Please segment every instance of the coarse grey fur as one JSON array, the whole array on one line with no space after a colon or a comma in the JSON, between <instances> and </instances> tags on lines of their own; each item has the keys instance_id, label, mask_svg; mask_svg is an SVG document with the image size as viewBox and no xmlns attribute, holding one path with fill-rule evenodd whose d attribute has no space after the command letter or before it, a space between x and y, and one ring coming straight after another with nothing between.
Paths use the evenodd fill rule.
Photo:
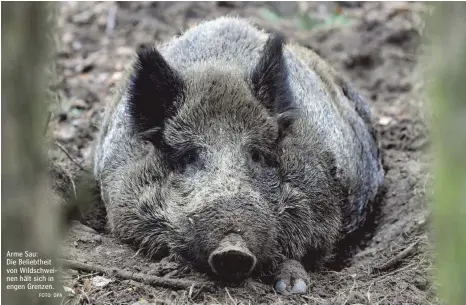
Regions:
<instances>
[{"instance_id":1,"label":"coarse grey fur","mask_svg":"<svg viewBox=\"0 0 466 305\"><path fill-rule=\"evenodd\" d=\"M257 262L256 270L286 266L295 266L278 272L288 287L292 280L304 276L297 266L310 266L323 262L338 240L364 224L368 207L378 195L384 175L369 109L362 99L343 79L311 50L287 43L280 54L273 52L278 48L270 38L271 56L284 63L281 71L273 60L270 68L254 74L267 49L266 45L270 35L257 29L248 22L239 18L223 17L202 23L156 48L168 65L161 67L173 72L153 86L153 95L136 92L135 75L142 74L144 62L135 60L121 90L108 106L96 144L94 170L107 210L110 228L116 236L146 250L149 256L168 254L181 258L202 270L209 271L209 257L229 233L239 235ZM144 95L147 111L166 102L167 106L147 115L149 119L162 116L160 125L139 119L134 113L134 100ZM154 62L161 60L149 56Z\"/></svg>"}]
</instances>

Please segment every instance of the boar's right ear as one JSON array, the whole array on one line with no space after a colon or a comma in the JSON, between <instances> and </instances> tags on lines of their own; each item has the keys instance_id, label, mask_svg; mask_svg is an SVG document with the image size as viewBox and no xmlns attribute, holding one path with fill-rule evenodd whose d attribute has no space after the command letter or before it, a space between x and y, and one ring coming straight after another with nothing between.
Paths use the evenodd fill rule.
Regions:
<instances>
[{"instance_id":1,"label":"boar's right ear","mask_svg":"<svg viewBox=\"0 0 466 305\"><path fill-rule=\"evenodd\" d=\"M285 65L284 52L283 48L285 41L284 36L277 32L273 32L269 36L263 48L261 57L253 71L251 77L253 87L253 91L256 97L269 111L273 115L277 117L281 132L284 131L293 121L296 117L296 112L291 100L291 96L288 85L288 77Z\"/></svg>"},{"instance_id":2,"label":"boar's right ear","mask_svg":"<svg viewBox=\"0 0 466 305\"><path fill-rule=\"evenodd\" d=\"M254 93L256 97L271 113L276 114L287 108L286 89L286 78L287 78L283 53L284 38L282 34L275 32L270 34L263 48L261 57L253 71L251 77Z\"/></svg>"},{"instance_id":3,"label":"boar's right ear","mask_svg":"<svg viewBox=\"0 0 466 305\"><path fill-rule=\"evenodd\" d=\"M148 135L153 140L161 140L161 130L167 117L173 114L174 110L174 103L181 95L183 91L183 82L177 71L172 68L155 48L147 48L138 52L130 82L129 91L129 112L136 132Z\"/></svg>"}]
</instances>

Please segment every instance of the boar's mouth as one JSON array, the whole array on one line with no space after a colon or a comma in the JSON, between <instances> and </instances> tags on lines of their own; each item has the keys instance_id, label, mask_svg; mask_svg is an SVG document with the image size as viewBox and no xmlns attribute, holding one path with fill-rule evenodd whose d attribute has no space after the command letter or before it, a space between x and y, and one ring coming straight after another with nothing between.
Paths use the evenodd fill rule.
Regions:
<instances>
[{"instance_id":1,"label":"boar's mouth","mask_svg":"<svg viewBox=\"0 0 466 305\"><path fill-rule=\"evenodd\" d=\"M222 278L222 279L234 281L240 280L246 278L253 270L256 264L257 259L249 250L243 238L237 234L230 234L222 240L217 248L213 251L209 257L209 264L213 272Z\"/></svg>"}]
</instances>

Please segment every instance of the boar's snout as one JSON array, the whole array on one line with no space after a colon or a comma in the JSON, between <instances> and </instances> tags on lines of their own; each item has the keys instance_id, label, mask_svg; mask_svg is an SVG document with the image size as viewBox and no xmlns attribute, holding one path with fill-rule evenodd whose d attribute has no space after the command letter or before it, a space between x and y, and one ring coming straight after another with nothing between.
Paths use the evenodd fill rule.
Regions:
<instances>
[{"instance_id":1,"label":"boar's snout","mask_svg":"<svg viewBox=\"0 0 466 305\"><path fill-rule=\"evenodd\" d=\"M226 279L237 280L247 277L253 270L256 264L256 258L249 250L243 238L237 234L229 234L221 241L219 245L211 254L209 258L209 264L213 272Z\"/></svg>"}]
</instances>

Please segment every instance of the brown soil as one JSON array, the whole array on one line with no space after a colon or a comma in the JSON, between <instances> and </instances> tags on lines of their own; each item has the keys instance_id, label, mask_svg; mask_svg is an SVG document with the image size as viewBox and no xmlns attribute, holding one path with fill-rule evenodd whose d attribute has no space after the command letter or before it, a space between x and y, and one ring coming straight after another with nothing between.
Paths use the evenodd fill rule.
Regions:
<instances>
[{"instance_id":1,"label":"brown soil","mask_svg":"<svg viewBox=\"0 0 466 305\"><path fill-rule=\"evenodd\" d=\"M204 19L227 14L248 17L264 28L280 30L292 41L298 42L315 50L357 86L370 102L376 118L376 127L380 134L386 172L385 191L373 230L364 246L359 245L349 263L337 269L329 268L311 276L311 286L308 295L289 297L278 296L269 284L256 279L247 281L238 287L217 285L213 291L200 291L196 285L193 289L171 289L118 278L111 274L100 274L114 281L104 287L91 286L88 280L99 274L84 275L70 270L64 285L74 288L77 293L69 304L132 304L142 299L158 304L407 304L440 304L430 280L432 270L427 226L428 214L426 195L430 179L426 149L429 144L424 123L423 103L419 93L423 84L416 79L415 68L420 51L422 28L419 17L425 9L421 3L372 3L342 2L340 7L335 3L308 3L302 4L278 2L274 5L281 11L282 17L274 20L263 12L265 4L244 2L160 2L154 3L114 2L63 2L59 18L62 44L58 56L59 91L61 98L61 108L56 110L50 126L54 137L68 152L73 160L57 147L51 151L52 158L74 175L79 169L75 162L87 164L91 157L91 145L96 133L105 101L110 95L110 91L122 76L123 70L136 49L160 40L165 40ZM197 281L209 281L206 277L166 259L150 261L130 247L121 243L105 230L105 217L101 215L72 225L63 247L63 256L72 260L108 268L169 278ZM311 30L297 26L291 18L299 13L326 22L339 11L351 22L347 24L315 28ZM401 257L396 255L411 245L413 250Z\"/></svg>"}]
</instances>

